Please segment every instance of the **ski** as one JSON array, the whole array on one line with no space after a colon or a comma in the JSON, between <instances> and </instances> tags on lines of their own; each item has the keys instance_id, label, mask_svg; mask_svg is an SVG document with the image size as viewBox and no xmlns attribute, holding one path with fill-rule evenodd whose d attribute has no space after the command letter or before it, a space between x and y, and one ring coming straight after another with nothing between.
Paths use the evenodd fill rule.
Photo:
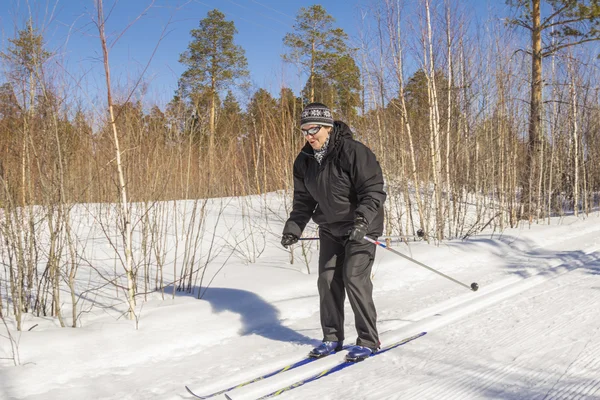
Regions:
<instances>
[{"instance_id":1,"label":"ski","mask_svg":"<svg viewBox=\"0 0 600 400\"><path fill-rule=\"evenodd\" d=\"M279 374L299 367L310 363L324 357L317 358L309 356L305 356L304 358L298 361L268 373L228 388L206 395L202 396L195 393L187 386L185 386L188 393L196 398L202 399L206 399L223 394L228 392L248 385L268 378ZM339 351L347 350L351 345L346 345ZM335 351L329 354L330 356L336 353Z\"/></svg>"},{"instance_id":2,"label":"ski","mask_svg":"<svg viewBox=\"0 0 600 400\"><path fill-rule=\"evenodd\" d=\"M261 397L257 400L265 399L277 396L283 393L301 386L307 383L314 381L342 370L357 363L353 361L344 361L330 368L324 370L314 375L296 382L286 387L277 390L271 393ZM381 348L377 353L372 354L368 359L398 347L425 335L426 331L421 333L408 337ZM226 393L225 396L228 400L233 400Z\"/></svg>"}]
</instances>

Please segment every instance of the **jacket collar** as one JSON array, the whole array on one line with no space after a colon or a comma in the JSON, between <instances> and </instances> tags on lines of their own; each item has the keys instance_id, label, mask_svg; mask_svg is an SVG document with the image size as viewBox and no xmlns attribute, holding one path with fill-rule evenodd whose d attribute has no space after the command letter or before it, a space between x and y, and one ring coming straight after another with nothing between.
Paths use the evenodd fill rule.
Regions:
<instances>
[{"instance_id":1,"label":"jacket collar","mask_svg":"<svg viewBox=\"0 0 600 400\"><path fill-rule=\"evenodd\" d=\"M352 139L352 131L348 125L341 121L334 121L334 126L330 134L328 149L324 159L326 159L329 154L338 149L340 144L342 140L348 139ZM314 150L307 141L301 151L301 152L314 158Z\"/></svg>"}]
</instances>

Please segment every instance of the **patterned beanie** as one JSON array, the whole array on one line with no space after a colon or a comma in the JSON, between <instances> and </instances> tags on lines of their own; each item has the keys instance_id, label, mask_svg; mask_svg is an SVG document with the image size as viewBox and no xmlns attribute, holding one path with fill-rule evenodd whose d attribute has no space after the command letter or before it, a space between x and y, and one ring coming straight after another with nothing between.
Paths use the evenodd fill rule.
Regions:
<instances>
[{"instance_id":1,"label":"patterned beanie","mask_svg":"<svg viewBox=\"0 0 600 400\"><path fill-rule=\"evenodd\" d=\"M301 121L300 125L303 126L309 124L313 124L325 126L333 126L334 120L331 112L329 108L325 105L321 103L311 103L306 106L303 111L301 115Z\"/></svg>"}]
</instances>

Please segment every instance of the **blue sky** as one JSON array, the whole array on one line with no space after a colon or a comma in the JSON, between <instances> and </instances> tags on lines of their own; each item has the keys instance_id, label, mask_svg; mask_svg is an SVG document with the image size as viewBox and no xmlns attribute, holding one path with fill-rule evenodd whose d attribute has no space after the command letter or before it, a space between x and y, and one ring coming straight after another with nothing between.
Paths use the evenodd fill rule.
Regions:
<instances>
[{"instance_id":1,"label":"blue sky","mask_svg":"<svg viewBox=\"0 0 600 400\"><path fill-rule=\"evenodd\" d=\"M283 38L286 33L292 32L295 16L300 8L319 3L336 19L336 25L342 28L351 36L357 36L361 12L366 8L367 0L325 0L318 2L311 0L157 0L144 16L127 29L112 46L110 56L113 85L123 92L137 80L151 58L152 60L144 76L147 87L146 98L163 105L172 98L178 79L185 67L178 62L180 54L185 51L190 40L190 30L198 27L199 20L205 18L208 11L217 8L225 14L227 20L233 20L238 31L235 41L245 49L253 84L277 93L283 82L297 93L304 81L293 68L285 68L280 56L284 51ZM84 77L78 84L93 99L95 93L103 94L104 84L102 73L101 50L96 28L92 21L96 13L93 0L29 0L29 8L25 0L0 0L6 7L0 7L1 44L2 50L6 49L7 39L14 36L16 27L22 29L28 15L32 14L37 26L42 27L48 48L57 54L56 62L65 68L67 76ZM113 41L151 4L151 0L105 0L105 14L110 14L107 25L109 40ZM482 16L493 0L468 0L466 4L471 4ZM161 40L164 29L167 33Z\"/></svg>"}]
</instances>

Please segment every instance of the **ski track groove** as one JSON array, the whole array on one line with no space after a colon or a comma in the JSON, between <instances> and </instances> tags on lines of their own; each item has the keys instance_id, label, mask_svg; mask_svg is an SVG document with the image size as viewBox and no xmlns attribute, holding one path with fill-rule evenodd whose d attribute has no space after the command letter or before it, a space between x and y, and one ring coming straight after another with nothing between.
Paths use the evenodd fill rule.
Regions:
<instances>
[{"instance_id":1,"label":"ski track groove","mask_svg":"<svg viewBox=\"0 0 600 400\"><path fill-rule=\"evenodd\" d=\"M445 360L451 360L454 352L472 351L472 341L458 339L442 351L437 353L434 360L428 361L426 369L430 378L419 387L410 388L402 394L402 399L453 399L476 398L486 393L496 398L519 398L519 390L525 385L529 391L527 398L569 399L578 398L586 399L595 398L600 388L600 381L582 382L580 376L589 376L589 370L597 371L600 377L600 343L593 344L588 348L584 347L572 361L566 363L567 367L555 365L553 361L535 360L525 354L518 354L510 364L502 366L497 363L486 366L449 365ZM553 288L542 290L530 289L518 295L521 299L515 302L513 297L504 300L489 309L487 313L497 313L498 309L508 309L513 308L520 313L516 326L507 326L508 333L501 342L497 342L496 348L510 350L516 343L527 348L539 347L536 342L539 335L554 336L555 347L544 350L551 353L564 348L570 349L577 345L577 337L572 335L565 336L563 332L568 332L573 318L588 316L584 320L588 325L595 320L590 316L597 315L597 305L600 301L600 291L580 290L579 294L567 312L556 315L556 309L551 307L558 302L564 302L568 298L573 299L571 279L578 283L590 277L572 279L571 275L575 270L569 273L565 282L556 283L551 279L542 285L555 284ZM446 373L457 367L465 368L459 380L452 380L452 372ZM472 328L472 323L462 327L462 331L468 331ZM549 321L545 327L540 328L539 320ZM595 335L589 336L589 331L585 337L589 343ZM542 298L549 293L553 294L552 299ZM533 290L537 291L532 295L526 295ZM534 353L544 351L538 348Z\"/></svg>"},{"instance_id":2,"label":"ski track groove","mask_svg":"<svg viewBox=\"0 0 600 400\"><path fill-rule=\"evenodd\" d=\"M569 379L573 376L584 375L589 371L598 371L596 376L600 377L600 343L595 343L586 353L586 345L581 353L581 357L574 360L570 367L561 377L561 379L568 375ZM567 386L554 391L554 387L550 389L544 399L573 399L572 394L579 394L577 398L588 399L600 391L600 378L587 383L583 382L575 387ZM594 335L597 335L598 331L597 329Z\"/></svg>"},{"instance_id":3,"label":"ski track groove","mask_svg":"<svg viewBox=\"0 0 600 400\"><path fill-rule=\"evenodd\" d=\"M552 321L552 319L556 317L555 311L551 306L545 310L543 314L536 314L534 318L529 319L527 323L519 326L519 333L518 337L523 341L535 341L540 333L538 324L540 320ZM558 323L552 323L544 333L549 334L556 332L561 332L571 325L572 321L569 319L565 319ZM497 343L498 347L509 347L515 339L517 335L510 336L506 336L504 340ZM519 309L519 306L526 306L526 304L516 304L509 307ZM587 311L594 313L595 307L589 306ZM600 300L600 295L595 297L595 301ZM556 301L560 301L558 298Z\"/></svg>"}]
</instances>

